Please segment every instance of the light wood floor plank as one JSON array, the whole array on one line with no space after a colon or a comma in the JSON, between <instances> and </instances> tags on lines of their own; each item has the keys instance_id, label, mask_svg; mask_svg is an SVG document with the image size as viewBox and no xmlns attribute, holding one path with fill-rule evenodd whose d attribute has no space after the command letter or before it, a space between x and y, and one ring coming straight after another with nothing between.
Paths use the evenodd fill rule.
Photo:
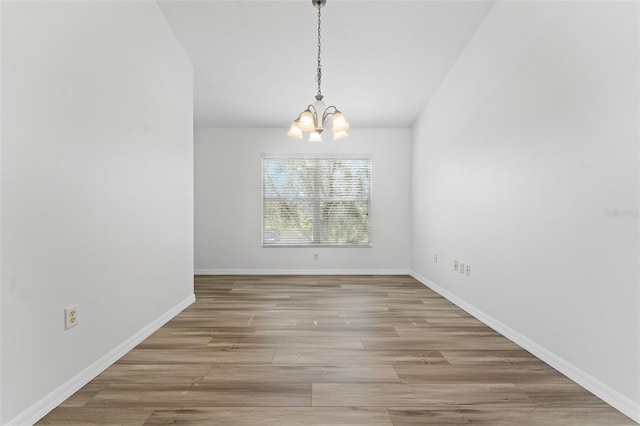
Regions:
<instances>
[{"instance_id":1,"label":"light wood floor plank","mask_svg":"<svg viewBox=\"0 0 640 426\"><path fill-rule=\"evenodd\" d=\"M364 337L387 336L399 336L396 330L393 326L356 326L352 327L330 326L297 326L295 327L273 327L257 329L254 334L257 336L291 336L304 337L308 336L343 337Z\"/></svg>"},{"instance_id":2,"label":"light wood floor plank","mask_svg":"<svg viewBox=\"0 0 640 426\"><path fill-rule=\"evenodd\" d=\"M273 364L282 365L326 365L330 364L345 365L383 365L407 363L416 364L446 364L447 362L438 351L422 350L404 350L400 349L390 350L298 350L284 349L282 350L277 350L273 360Z\"/></svg>"},{"instance_id":3,"label":"light wood floor plank","mask_svg":"<svg viewBox=\"0 0 640 426\"><path fill-rule=\"evenodd\" d=\"M90 383L99 385L118 384L163 384L172 385L181 384L186 385L195 383L202 380L209 372L212 367L208 364L145 364L141 363L129 364L122 362L118 362L106 370Z\"/></svg>"},{"instance_id":4,"label":"light wood floor plank","mask_svg":"<svg viewBox=\"0 0 640 426\"><path fill-rule=\"evenodd\" d=\"M156 410L144 425L162 425L173 424L199 426L223 425L244 426L335 426L339 425L366 426L392 426L392 422L386 409L365 407L350 408L294 407L248 408L224 407L226 408L207 408L180 410Z\"/></svg>"},{"instance_id":5,"label":"light wood floor plank","mask_svg":"<svg viewBox=\"0 0 640 426\"><path fill-rule=\"evenodd\" d=\"M100 407L86 408L80 409L60 406L53 411L37 424L42 425L67 426L144 426L154 412L154 409L143 407L128 408L120 407L116 409L112 407Z\"/></svg>"},{"instance_id":6,"label":"light wood floor plank","mask_svg":"<svg viewBox=\"0 0 640 426\"><path fill-rule=\"evenodd\" d=\"M615 426L635 424L614 410L565 408L559 408L552 410L539 407L511 407L507 410L498 409L494 406L460 406L454 409L440 408L410 407L388 407L394 426L429 426L462 425L499 426Z\"/></svg>"},{"instance_id":7,"label":"light wood floor plank","mask_svg":"<svg viewBox=\"0 0 640 426\"><path fill-rule=\"evenodd\" d=\"M301 383L346 382L399 382L400 380L394 368L389 365L366 365L312 366L308 365L298 366L281 366L275 365L269 366L259 365L237 366L219 365L212 367L204 378L202 383L215 382L238 382L261 383L286 383L290 382Z\"/></svg>"},{"instance_id":8,"label":"light wood floor plank","mask_svg":"<svg viewBox=\"0 0 640 426\"><path fill-rule=\"evenodd\" d=\"M453 332L431 331L427 333L423 332L421 333L413 333L411 337L363 337L362 340L365 349L380 349L403 348L407 350L445 350L449 349L464 350L471 350L481 347L491 350L517 350L519 346L499 335L478 335L472 332L467 333ZM426 333L429 337L425 338Z\"/></svg>"},{"instance_id":9,"label":"light wood floor plank","mask_svg":"<svg viewBox=\"0 0 640 426\"><path fill-rule=\"evenodd\" d=\"M266 363L272 362L275 351L267 349L263 350L245 349L223 350L216 348L208 348L208 350L176 349L172 350L162 349L157 350L151 349L136 349L123 357L119 362L133 364L146 364L144 363L157 364L161 363L170 364L188 364L190 363L212 365L218 363L245 364Z\"/></svg>"},{"instance_id":10,"label":"light wood floor plank","mask_svg":"<svg viewBox=\"0 0 640 426\"><path fill-rule=\"evenodd\" d=\"M231 347L245 349L309 349L317 350L338 349L359 350L364 349L362 341L358 336L353 337L301 336L285 336L281 337L277 336L245 336L235 338ZM212 346L218 344L221 339L213 339L207 346Z\"/></svg>"},{"instance_id":11,"label":"light wood floor plank","mask_svg":"<svg viewBox=\"0 0 640 426\"><path fill-rule=\"evenodd\" d=\"M246 406L249 400L251 406L309 406L311 401L311 385L307 383L281 382L277 383L237 382L227 382L204 381L187 386L181 385L119 384L109 385L84 406L90 408L95 406L168 408L228 406Z\"/></svg>"},{"instance_id":12,"label":"light wood floor plank","mask_svg":"<svg viewBox=\"0 0 640 426\"><path fill-rule=\"evenodd\" d=\"M400 379L404 382L449 383L460 383L464 384L483 383L525 384L534 383L542 383L543 385L573 383L543 362L528 364L523 364L516 367L508 364L500 364L486 365L481 369L474 365L453 365L447 364L441 365L395 364L394 368Z\"/></svg>"},{"instance_id":13,"label":"light wood floor plank","mask_svg":"<svg viewBox=\"0 0 640 426\"><path fill-rule=\"evenodd\" d=\"M388 383L313 383L313 406L444 406L449 405L454 401L459 405L493 404L497 406L530 406L534 404L527 395L512 384L476 384Z\"/></svg>"}]
</instances>

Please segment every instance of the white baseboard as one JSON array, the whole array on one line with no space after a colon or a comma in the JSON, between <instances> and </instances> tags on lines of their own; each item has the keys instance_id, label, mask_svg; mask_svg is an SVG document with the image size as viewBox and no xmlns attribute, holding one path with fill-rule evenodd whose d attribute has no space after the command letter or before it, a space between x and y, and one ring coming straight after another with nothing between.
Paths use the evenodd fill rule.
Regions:
<instances>
[{"instance_id":1,"label":"white baseboard","mask_svg":"<svg viewBox=\"0 0 640 426\"><path fill-rule=\"evenodd\" d=\"M195 269L194 274L197 275L409 275L409 269Z\"/></svg>"},{"instance_id":2,"label":"white baseboard","mask_svg":"<svg viewBox=\"0 0 640 426\"><path fill-rule=\"evenodd\" d=\"M32 425L38 421L89 382L170 320L195 301L195 295L192 294L175 306L102 357L72 378L11 420L4 426L19 426Z\"/></svg>"},{"instance_id":3,"label":"white baseboard","mask_svg":"<svg viewBox=\"0 0 640 426\"><path fill-rule=\"evenodd\" d=\"M476 318L540 359L572 380L633 420L640 424L640 404L613 389L544 347L456 296L413 271L409 274L417 280Z\"/></svg>"}]
</instances>

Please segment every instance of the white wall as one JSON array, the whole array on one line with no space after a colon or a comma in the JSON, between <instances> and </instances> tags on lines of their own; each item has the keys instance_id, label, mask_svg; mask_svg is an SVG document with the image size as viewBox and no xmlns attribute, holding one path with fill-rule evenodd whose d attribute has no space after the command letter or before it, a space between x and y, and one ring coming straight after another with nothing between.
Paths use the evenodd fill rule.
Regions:
<instances>
[{"instance_id":1,"label":"white wall","mask_svg":"<svg viewBox=\"0 0 640 426\"><path fill-rule=\"evenodd\" d=\"M192 67L155 2L2 2L2 122L1 197L2 417L0 423L30 424L116 357L193 298L193 216ZM63 308L79 304L79 325L66 332L63 326Z\"/></svg>"},{"instance_id":2,"label":"white wall","mask_svg":"<svg viewBox=\"0 0 640 426\"><path fill-rule=\"evenodd\" d=\"M639 179L638 113L639 89L638 2L538 2L499 2L495 4L414 126L412 148L412 246L411 267L417 277L460 303L640 422L640 357L639 232L638 221ZM452 263L455 258L472 265L471 278L454 273ZM439 252L438 264L432 262L433 252Z\"/></svg>"},{"instance_id":3,"label":"white wall","mask_svg":"<svg viewBox=\"0 0 640 426\"><path fill-rule=\"evenodd\" d=\"M409 266L410 129L355 129L349 132L351 136L341 141L328 141L318 144L292 139L286 136L286 129L195 128L195 273L286 273L293 272L316 273L407 273ZM372 248L261 248L261 193L260 162L262 154L372 154L372 185L371 208ZM319 261L313 261L313 253L319 253Z\"/></svg>"}]
</instances>

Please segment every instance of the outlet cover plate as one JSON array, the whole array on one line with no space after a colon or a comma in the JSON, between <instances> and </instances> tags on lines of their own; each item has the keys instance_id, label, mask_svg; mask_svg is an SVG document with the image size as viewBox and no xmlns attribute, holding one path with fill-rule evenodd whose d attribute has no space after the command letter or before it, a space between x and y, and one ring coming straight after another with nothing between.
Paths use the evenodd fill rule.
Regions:
<instances>
[{"instance_id":1,"label":"outlet cover plate","mask_svg":"<svg viewBox=\"0 0 640 426\"><path fill-rule=\"evenodd\" d=\"M67 330L74 327L79 324L78 323L78 305L75 305L65 308L64 312L65 322L65 330Z\"/></svg>"}]
</instances>

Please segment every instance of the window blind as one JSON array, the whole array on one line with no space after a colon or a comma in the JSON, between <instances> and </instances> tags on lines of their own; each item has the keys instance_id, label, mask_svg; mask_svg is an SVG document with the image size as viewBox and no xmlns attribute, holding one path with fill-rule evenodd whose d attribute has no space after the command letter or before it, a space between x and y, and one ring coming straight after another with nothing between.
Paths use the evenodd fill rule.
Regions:
<instances>
[{"instance_id":1,"label":"window blind","mask_svg":"<svg viewBox=\"0 0 640 426\"><path fill-rule=\"evenodd\" d=\"M332 246L367 247L371 246L370 220L371 158L367 157L283 157L263 156L262 161L262 243L263 247L274 246Z\"/></svg>"}]
</instances>

